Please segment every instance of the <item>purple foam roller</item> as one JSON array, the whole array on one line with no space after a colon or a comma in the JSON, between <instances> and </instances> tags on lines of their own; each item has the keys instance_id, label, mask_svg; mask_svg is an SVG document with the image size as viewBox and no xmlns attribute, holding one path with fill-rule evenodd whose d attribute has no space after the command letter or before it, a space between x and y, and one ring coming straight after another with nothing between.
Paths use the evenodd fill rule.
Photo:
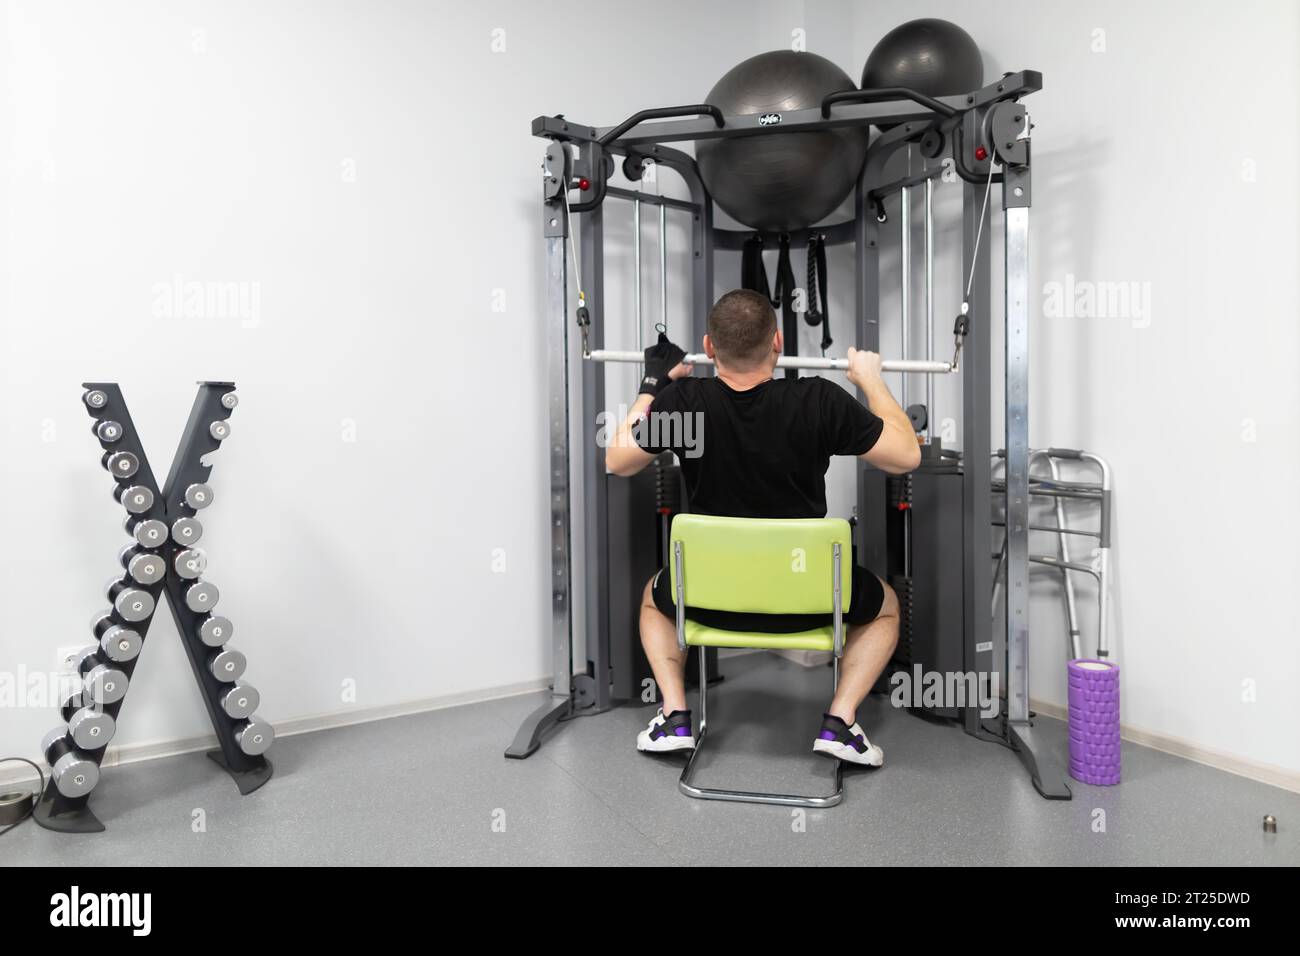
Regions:
<instances>
[{"instance_id":1,"label":"purple foam roller","mask_svg":"<svg viewBox=\"0 0 1300 956\"><path fill-rule=\"evenodd\" d=\"M1077 659L1068 661L1069 773L1080 782L1097 785L1115 785L1120 781L1119 667L1111 661L1096 659Z\"/></svg>"}]
</instances>

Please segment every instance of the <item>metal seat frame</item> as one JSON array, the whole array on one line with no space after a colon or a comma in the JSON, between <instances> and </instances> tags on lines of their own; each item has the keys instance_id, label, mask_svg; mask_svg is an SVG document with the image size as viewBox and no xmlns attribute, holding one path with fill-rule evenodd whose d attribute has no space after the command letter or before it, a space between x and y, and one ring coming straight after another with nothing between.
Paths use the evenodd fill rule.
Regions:
<instances>
[{"instance_id":1,"label":"metal seat frame","mask_svg":"<svg viewBox=\"0 0 1300 956\"><path fill-rule=\"evenodd\" d=\"M812 808L830 808L843 801L843 763L835 759L834 792L824 796L816 796L702 787L692 782L697 762L707 735L708 721L708 677L705 665L705 655L701 652L699 682L699 726L695 748L690 755L679 779L678 787L685 796L697 799ZM836 542L833 546L832 594L833 598L833 689L838 689L843 642L842 591L842 547ZM682 541L673 541L675 585L676 628L679 649L687 651L685 605L685 561Z\"/></svg>"}]
</instances>

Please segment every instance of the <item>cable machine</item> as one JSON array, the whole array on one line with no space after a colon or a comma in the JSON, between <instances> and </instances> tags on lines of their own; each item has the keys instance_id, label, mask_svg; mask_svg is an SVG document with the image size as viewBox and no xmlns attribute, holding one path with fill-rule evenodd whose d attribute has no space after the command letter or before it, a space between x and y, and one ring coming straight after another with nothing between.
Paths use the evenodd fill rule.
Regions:
<instances>
[{"instance_id":1,"label":"cable machine","mask_svg":"<svg viewBox=\"0 0 1300 956\"><path fill-rule=\"evenodd\" d=\"M967 733L1014 748L1044 798L1070 798L1060 767L1034 730L1029 709L1028 671L1029 479L1028 410L1028 247L1031 182L1029 119L1020 99L1041 89L1041 74L1022 70L966 95L933 98L901 87L830 93L817 108L776 113L727 115L708 103L642 110L613 127L589 127L558 115L535 118L532 133L549 141L542 163L542 233L545 244L549 411L552 698L523 722L505 756L522 759L535 752L547 730L572 717L601 712L640 693L631 652L617 632L624 601L631 615L646 575L611 551L611 487L621 479L607 475L595 414L605 404L605 363L641 361L640 353L607 349L604 302L604 202L610 198L635 202L638 268L640 206L658 206L661 283L666 281L663 222L669 211L690 215L690 309L672 330L679 342L699 342L713 301L715 250L741 250L755 232L714 228L713 203L692 157L669 144L853 126L878 128L855 188L853 219L786 234L757 233L767 243L851 245L854 255L856 306L853 327L858 347L880 352L881 243L888 220L884 199L898 194L902 208L905 337L910 324L911 190L924 189L927 358L912 359L906 338L903 358L884 362L885 370L914 374L961 374L963 449L944 449L928 422L913 421L929 436L923 466L945 476L953 507L935 513L944 551L960 555L960 571L941 583L955 618L933 638L945 641L946 665L967 673L1000 675L1005 694L1000 716L990 721L973 701L953 714ZM1006 632L995 635L988 604L993 590L991 399L991 203L995 190L1002 202L1005 308L1004 477L998 486L1006 525L1002 554ZM952 362L933 359L933 178L948 169L962 179L963 306L955 327ZM897 517L914 507L909 486L890 485L883 473L859 462L857 485L858 548L863 565L882 570L899 564ZM679 174L690 196L685 200L609 185L618 156L626 176L636 182L646 161ZM574 634L572 520L580 508L588 573L583 575L584 633ZM932 165L922 174L888 179L887 162L904 149L917 149ZM779 363L784 368L840 369L844 360L788 356ZM911 588L912 530L902 528L903 570L910 601L924 597ZM568 250L572 249L577 281L576 343L569 296ZM582 499L575 501L570 479L575 462L584 477ZM933 386L926 386L928 413L933 411ZM612 539L623 549L627 527Z\"/></svg>"}]
</instances>

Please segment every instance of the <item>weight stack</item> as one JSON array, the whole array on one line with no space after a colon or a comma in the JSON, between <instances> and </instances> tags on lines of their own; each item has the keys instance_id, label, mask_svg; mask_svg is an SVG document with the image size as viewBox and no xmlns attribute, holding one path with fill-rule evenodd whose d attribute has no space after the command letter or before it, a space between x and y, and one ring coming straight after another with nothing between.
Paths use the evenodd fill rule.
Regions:
<instances>
[{"instance_id":1,"label":"weight stack","mask_svg":"<svg viewBox=\"0 0 1300 956\"><path fill-rule=\"evenodd\" d=\"M1112 662L1094 659L1076 659L1068 662L1068 711L1070 774L1075 780L1094 785L1114 785L1120 783L1121 751L1119 705L1119 667Z\"/></svg>"},{"instance_id":2,"label":"weight stack","mask_svg":"<svg viewBox=\"0 0 1300 956\"><path fill-rule=\"evenodd\" d=\"M909 514L913 506L913 486L911 474L886 477L886 519L887 565L885 578L896 593L899 603L899 638L893 660L905 670L914 659L913 630L914 609L909 540L910 536Z\"/></svg>"},{"instance_id":3,"label":"weight stack","mask_svg":"<svg viewBox=\"0 0 1300 956\"><path fill-rule=\"evenodd\" d=\"M954 539L953 530L963 528L962 477L956 459L947 457L926 460L912 473L887 478L885 526L887 564L884 576L898 596L900 607L900 637L892 661L874 690L890 694L892 687L888 682L893 673L903 672L915 684L918 666L922 674L965 672L963 645L964 615L962 600L963 561L960 538ZM962 709L950 702L923 708L934 717L957 718Z\"/></svg>"}]
</instances>

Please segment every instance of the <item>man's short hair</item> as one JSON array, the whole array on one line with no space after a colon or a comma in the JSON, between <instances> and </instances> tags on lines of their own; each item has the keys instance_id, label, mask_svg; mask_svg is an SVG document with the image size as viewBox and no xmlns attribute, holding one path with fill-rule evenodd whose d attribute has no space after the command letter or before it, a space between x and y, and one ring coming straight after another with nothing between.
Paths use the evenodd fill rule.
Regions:
<instances>
[{"instance_id":1,"label":"man's short hair","mask_svg":"<svg viewBox=\"0 0 1300 956\"><path fill-rule=\"evenodd\" d=\"M760 293L744 289L737 289L724 294L711 309L708 319L708 334L718 358L724 365L744 369L762 364L772 351L772 340L777 328L776 314L768 298Z\"/></svg>"}]
</instances>

